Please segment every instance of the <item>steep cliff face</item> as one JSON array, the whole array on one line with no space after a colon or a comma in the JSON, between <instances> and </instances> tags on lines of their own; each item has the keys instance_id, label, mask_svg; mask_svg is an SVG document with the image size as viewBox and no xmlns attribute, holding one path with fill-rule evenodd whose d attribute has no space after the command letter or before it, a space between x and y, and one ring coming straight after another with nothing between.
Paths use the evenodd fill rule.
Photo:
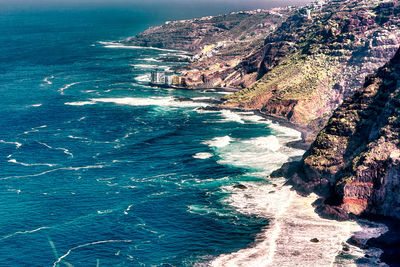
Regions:
<instances>
[{"instance_id":1,"label":"steep cliff face","mask_svg":"<svg viewBox=\"0 0 400 267\"><path fill-rule=\"evenodd\" d=\"M334 112L327 125L319 134L309 150L304 157L299 172L293 176L291 182L301 191L305 193L315 191L327 198L327 202L319 207L319 211L323 214L337 216L337 218L346 218L350 214L358 215L364 213L378 214L400 218L400 48L390 62L378 70L376 74L368 77L363 88L349 98Z\"/></svg>"},{"instance_id":2,"label":"steep cliff face","mask_svg":"<svg viewBox=\"0 0 400 267\"><path fill-rule=\"evenodd\" d=\"M249 109L257 109L266 114L285 118L293 122L319 130L323 126L333 110L348 96L352 95L355 90L361 86L366 76L385 64L395 53L400 43L400 4L396 1L355 0L345 1L332 1L327 2L322 8L312 4L299 10L285 21L275 32L267 37L264 44L262 61L258 72L259 80L251 86L227 98L224 106ZM305 17L306 9L311 9L311 14L310 18Z\"/></svg>"}]
</instances>

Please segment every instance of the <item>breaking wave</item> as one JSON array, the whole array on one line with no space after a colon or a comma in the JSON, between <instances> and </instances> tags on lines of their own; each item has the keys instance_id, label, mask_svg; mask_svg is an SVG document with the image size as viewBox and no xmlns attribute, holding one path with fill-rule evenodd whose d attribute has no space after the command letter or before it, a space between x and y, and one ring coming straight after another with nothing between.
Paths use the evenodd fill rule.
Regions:
<instances>
[{"instance_id":1,"label":"breaking wave","mask_svg":"<svg viewBox=\"0 0 400 267\"><path fill-rule=\"evenodd\" d=\"M126 97L121 98L95 98L88 101L69 102L64 104L69 105L74 105L79 106L86 105L90 105L98 103L112 103L121 105L140 106L156 106L179 107L192 107L207 106L207 104L203 103L188 101L181 101L172 97L156 97L142 98Z\"/></svg>"},{"instance_id":2,"label":"breaking wave","mask_svg":"<svg viewBox=\"0 0 400 267\"><path fill-rule=\"evenodd\" d=\"M146 47L131 45L126 45L119 42L107 42L99 41L99 43L103 45L105 48L109 48L128 49L136 49L145 50L145 49L162 51L173 52L186 52L184 51L176 50L159 48L155 47Z\"/></svg>"}]
</instances>

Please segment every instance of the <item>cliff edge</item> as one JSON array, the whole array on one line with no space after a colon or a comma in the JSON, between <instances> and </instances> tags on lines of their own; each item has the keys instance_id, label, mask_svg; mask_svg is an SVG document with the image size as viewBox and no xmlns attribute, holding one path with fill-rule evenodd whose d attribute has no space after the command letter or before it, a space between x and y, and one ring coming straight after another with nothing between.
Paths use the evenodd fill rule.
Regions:
<instances>
[{"instance_id":1,"label":"cliff edge","mask_svg":"<svg viewBox=\"0 0 400 267\"><path fill-rule=\"evenodd\" d=\"M318 135L316 139L304 156L297 173L292 176L290 183L294 185L297 190L306 194L315 191L325 198L325 202L320 204L317 210L323 215L340 219L346 219L354 215L371 214L388 216L400 219L400 48L393 58L373 75L367 77L364 87L349 98L334 112L327 125Z\"/></svg>"}]
</instances>

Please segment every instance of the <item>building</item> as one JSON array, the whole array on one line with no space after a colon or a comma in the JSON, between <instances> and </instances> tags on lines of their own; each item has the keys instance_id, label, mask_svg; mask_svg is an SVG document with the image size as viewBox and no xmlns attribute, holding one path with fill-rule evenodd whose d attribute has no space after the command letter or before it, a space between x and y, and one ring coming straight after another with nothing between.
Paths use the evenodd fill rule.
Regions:
<instances>
[{"instance_id":1,"label":"building","mask_svg":"<svg viewBox=\"0 0 400 267\"><path fill-rule=\"evenodd\" d=\"M171 86L173 83L173 79L174 73L172 72L165 72L165 80L164 84L168 86Z\"/></svg>"},{"instance_id":2,"label":"building","mask_svg":"<svg viewBox=\"0 0 400 267\"><path fill-rule=\"evenodd\" d=\"M174 86L178 86L176 87L182 86L183 82L183 80L181 76L179 75L174 75L172 81L172 85Z\"/></svg>"},{"instance_id":3,"label":"building","mask_svg":"<svg viewBox=\"0 0 400 267\"><path fill-rule=\"evenodd\" d=\"M165 71L161 69L156 69L151 71L151 83L155 85L161 85L165 84Z\"/></svg>"},{"instance_id":4,"label":"building","mask_svg":"<svg viewBox=\"0 0 400 267\"><path fill-rule=\"evenodd\" d=\"M179 75L171 71L165 71L162 69L156 69L151 71L151 78L150 85L152 85L160 87L181 87L183 83L183 78Z\"/></svg>"}]
</instances>

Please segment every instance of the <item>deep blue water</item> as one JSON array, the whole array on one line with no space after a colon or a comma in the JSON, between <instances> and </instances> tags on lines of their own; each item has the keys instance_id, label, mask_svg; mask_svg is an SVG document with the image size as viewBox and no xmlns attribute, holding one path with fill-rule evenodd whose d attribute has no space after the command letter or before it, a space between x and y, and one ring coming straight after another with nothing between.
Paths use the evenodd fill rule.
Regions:
<instances>
[{"instance_id":1,"label":"deep blue water","mask_svg":"<svg viewBox=\"0 0 400 267\"><path fill-rule=\"evenodd\" d=\"M204 91L183 91L151 88L146 85L146 76L152 67L171 65L156 60L164 54L174 52L146 49L111 48L98 41L119 40L179 15L150 16L142 10L126 9L62 10L8 10L0 15L0 108L0 266L56 266L59 261L61 266L135 266L166 265L186 266L207 262L220 254L233 252L250 245L263 226L268 224L268 218L241 214L225 202L231 193L227 188L242 181L263 181L262 175L251 175L264 170L256 164L240 162L241 148L230 150L217 142L237 140L251 140L270 135L272 130L266 125L242 119L228 112L203 113L198 111L199 103L176 101L174 97L221 97L220 92Z\"/></svg>"}]
</instances>

